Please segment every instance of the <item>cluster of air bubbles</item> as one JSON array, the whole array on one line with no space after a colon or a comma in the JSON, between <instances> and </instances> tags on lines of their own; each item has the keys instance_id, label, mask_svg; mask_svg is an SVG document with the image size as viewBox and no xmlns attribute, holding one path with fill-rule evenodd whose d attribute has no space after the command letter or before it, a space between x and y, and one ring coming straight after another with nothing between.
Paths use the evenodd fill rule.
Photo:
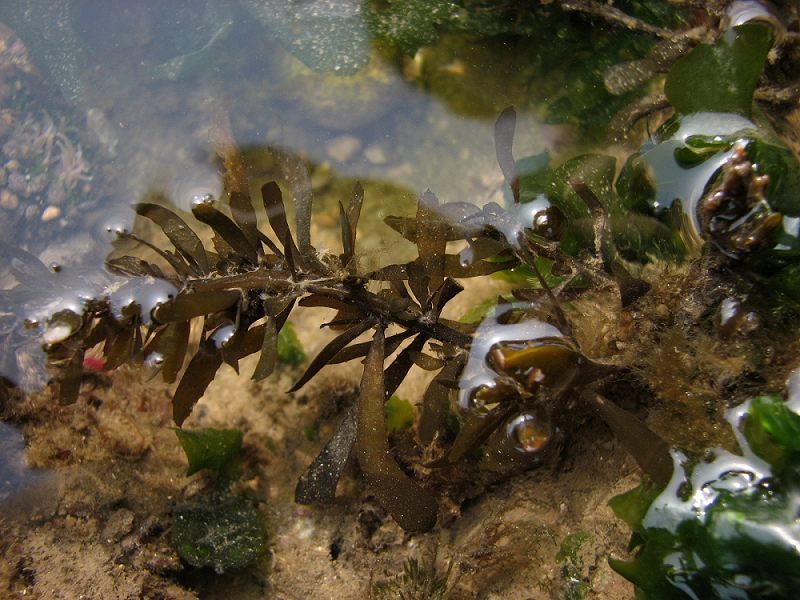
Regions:
<instances>
[{"instance_id":1,"label":"cluster of air bubbles","mask_svg":"<svg viewBox=\"0 0 800 600\"><path fill-rule=\"evenodd\" d=\"M120 214L116 214L112 213L104 218L99 225L100 234L109 241L113 241L119 237L130 233L130 227L129 218Z\"/></svg>"},{"instance_id":2,"label":"cluster of air bubbles","mask_svg":"<svg viewBox=\"0 0 800 600\"><path fill-rule=\"evenodd\" d=\"M117 320L124 321L141 311L142 322L146 325L150 323L152 311L158 306L175 297L178 292L177 288L167 281L150 277L136 277L128 280L116 287L109 295L109 301L112 313Z\"/></svg>"},{"instance_id":3,"label":"cluster of air bubbles","mask_svg":"<svg viewBox=\"0 0 800 600\"><path fill-rule=\"evenodd\" d=\"M537 453L545 447L552 437L552 426L542 407L532 405L536 400L534 392L552 378L555 386L563 384L562 379L571 377L579 356L564 340L562 333L554 326L536 319L530 319L517 323L503 323L510 312L521 307L509 304L499 305L481 324L475 334L469 358L459 382L460 391L456 406L466 418L484 415L507 402L519 402L519 411L506 422L504 434L514 451L526 454Z\"/></svg>"},{"instance_id":4,"label":"cluster of air bubbles","mask_svg":"<svg viewBox=\"0 0 800 600\"><path fill-rule=\"evenodd\" d=\"M66 340L82 327L84 314L87 304L103 294L104 282L86 280L72 272L68 274L74 278L67 282L70 287L44 286L40 295L20 306L20 320L25 330L37 330L44 325L41 335L44 345L56 344ZM68 275L59 269L51 269L53 276L62 278Z\"/></svg>"}]
</instances>

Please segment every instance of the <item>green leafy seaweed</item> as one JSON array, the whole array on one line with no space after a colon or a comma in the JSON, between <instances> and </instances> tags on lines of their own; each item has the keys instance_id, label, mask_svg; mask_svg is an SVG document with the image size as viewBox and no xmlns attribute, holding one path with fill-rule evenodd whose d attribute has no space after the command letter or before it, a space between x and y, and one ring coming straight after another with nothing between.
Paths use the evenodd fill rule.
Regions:
<instances>
[{"instance_id":1,"label":"green leafy seaweed","mask_svg":"<svg viewBox=\"0 0 800 600\"><path fill-rule=\"evenodd\" d=\"M191 430L177 429L175 431L188 460L187 477L201 470L207 469L226 479L234 479L238 477L239 465L239 458L244 434L239 430L204 428Z\"/></svg>"},{"instance_id":2,"label":"green leafy seaweed","mask_svg":"<svg viewBox=\"0 0 800 600\"><path fill-rule=\"evenodd\" d=\"M799 448L800 416L792 411L776 396L760 396L750 401L743 419L743 456L735 457L718 450L708 462L699 464L689 473L680 460L675 465L683 477L680 488L673 482L662 492L645 482L637 488L614 498L610 503L616 515L630 525L634 532L631 545L637 551L630 561L610 559L611 567L636 585L642 598L789 598L800 583L800 559L797 515L800 508L800 481L795 474ZM773 469L766 469L753 453L769 462Z\"/></svg>"},{"instance_id":3,"label":"green leafy seaweed","mask_svg":"<svg viewBox=\"0 0 800 600\"><path fill-rule=\"evenodd\" d=\"M409 401L402 399L394 394L384 405L384 409L386 417L386 428L388 433L403 431L408 429L413 426L414 420L414 410L413 406Z\"/></svg>"},{"instance_id":4,"label":"green leafy seaweed","mask_svg":"<svg viewBox=\"0 0 800 600\"><path fill-rule=\"evenodd\" d=\"M300 341L291 322L287 322L280 331L277 338L277 359L279 363L288 366L297 366L305 362L307 358Z\"/></svg>"},{"instance_id":5,"label":"green leafy seaweed","mask_svg":"<svg viewBox=\"0 0 800 600\"><path fill-rule=\"evenodd\" d=\"M702 44L676 63L669 72L665 85L667 98L677 112L684 114L703 112L730 112L747 116L751 115L753 95L773 41L772 29L767 25L756 23L748 23L733 28L721 36L714 46Z\"/></svg>"}]
</instances>

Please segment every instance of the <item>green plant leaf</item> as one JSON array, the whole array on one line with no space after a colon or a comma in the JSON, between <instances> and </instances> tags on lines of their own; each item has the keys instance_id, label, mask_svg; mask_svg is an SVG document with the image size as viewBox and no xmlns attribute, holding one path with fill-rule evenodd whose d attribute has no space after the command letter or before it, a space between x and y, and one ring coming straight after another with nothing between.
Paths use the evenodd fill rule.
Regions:
<instances>
[{"instance_id":1,"label":"green plant leaf","mask_svg":"<svg viewBox=\"0 0 800 600\"><path fill-rule=\"evenodd\" d=\"M633 531L638 532L642 531L642 521L654 499L658 496L661 490L645 479L635 488L614 497L610 499L608 503L615 515L629 525Z\"/></svg>"},{"instance_id":2,"label":"green plant leaf","mask_svg":"<svg viewBox=\"0 0 800 600\"><path fill-rule=\"evenodd\" d=\"M280 331L277 338L277 359L279 363L289 366L297 366L308 360L299 339L291 322L287 322Z\"/></svg>"},{"instance_id":3,"label":"green plant leaf","mask_svg":"<svg viewBox=\"0 0 800 600\"><path fill-rule=\"evenodd\" d=\"M187 477L203 469L208 469L222 476L230 478L238 469L239 457L243 436L241 430L233 430L206 428L202 429L188 430L176 429L175 431L188 460Z\"/></svg>"},{"instance_id":4,"label":"green plant leaf","mask_svg":"<svg viewBox=\"0 0 800 600\"><path fill-rule=\"evenodd\" d=\"M770 27L764 24L748 23L733 28L722 35L715 45L699 45L687 55L673 65L666 78L665 91L668 99L677 112L684 114L703 112L737 113L746 116L750 116L754 91L773 41L773 35Z\"/></svg>"},{"instance_id":5,"label":"green plant leaf","mask_svg":"<svg viewBox=\"0 0 800 600\"><path fill-rule=\"evenodd\" d=\"M773 395L754 397L749 412L749 417L756 421L771 437L775 442L787 450L800 451L800 416L787 407L780 397Z\"/></svg>"},{"instance_id":6,"label":"green plant leaf","mask_svg":"<svg viewBox=\"0 0 800 600\"><path fill-rule=\"evenodd\" d=\"M499 298L496 297L490 298L480 303L467 311L459 320L460 323L471 324L478 323L482 321L493 307L497 305ZM505 280L515 272L515 268L507 271L503 271L493 274L493 277Z\"/></svg>"},{"instance_id":7,"label":"green plant leaf","mask_svg":"<svg viewBox=\"0 0 800 600\"><path fill-rule=\"evenodd\" d=\"M386 417L386 428L388 433L409 429L414 424L414 409L412 404L408 401L402 399L394 394L384 405L384 410Z\"/></svg>"}]
</instances>

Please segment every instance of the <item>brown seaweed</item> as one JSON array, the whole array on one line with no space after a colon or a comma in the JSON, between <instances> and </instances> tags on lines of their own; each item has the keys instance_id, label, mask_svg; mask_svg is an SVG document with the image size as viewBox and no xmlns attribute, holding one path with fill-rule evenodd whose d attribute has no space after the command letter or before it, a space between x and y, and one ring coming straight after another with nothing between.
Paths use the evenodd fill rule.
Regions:
<instances>
[{"instance_id":1,"label":"brown seaweed","mask_svg":"<svg viewBox=\"0 0 800 600\"><path fill-rule=\"evenodd\" d=\"M405 530L426 531L437 522L437 501L392 456L384 420L384 404L415 367L431 371L434 378L425 393L416 434L424 445L442 439L454 389L467 394L459 380L476 360L493 381L477 394L486 407L463 415L460 430L430 466L449 466L475 455L479 447L495 448L506 431L523 432L521 452L538 453L550 443L553 415L563 413L568 398L594 388L599 380L616 375L613 367L589 359L569 337L570 327L556 295L537 268L537 257L549 258L561 272L581 273L604 283L604 268L615 274L626 303L642 295L619 268L606 212L589 188L577 180L572 186L592 213L597 257L568 257L529 223L518 196L518 179L512 151L515 116L510 108L496 122L495 143L498 162L516 202L508 209L492 203L481 208L468 202L440 203L432 191L421 193L414 217L387 217L386 222L417 247L416 259L362 274L357 266L357 229L364 197L363 187L356 185L346 203L338 203L342 254L320 259L310 240L311 199L308 178L299 173L300 159L278 154L296 200L296 239L289 225L281 189L274 180L261 186L261 198L271 231L269 235L259 226L240 154L228 146L221 151L226 167L226 203L198 197L192 206L195 218L213 230L210 250L185 219L167 207L151 203L138 203L136 212L156 224L175 250L166 250L131 233L119 237L152 248L160 259L157 264L136 256L117 256L109 260L109 269L142 282L143 292L120 306L113 296L97 298L62 339L55 339L49 350L59 381L62 401L73 402L79 394L83 352L100 344L108 369L129 362L158 364L165 382L179 381L173 397L173 419L180 427L225 362L237 371L242 357L259 354L252 378L259 382L276 370L278 336L295 306L325 306L337 312L324 326L337 333L311 361L289 391L298 391L326 366L364 358L358 402L344 408L338 427L299 481L294 495L299 503L328 503L334 499L337 483L354 449L368 490ZM480 277L522 264L538 275L539 289L516 289L515 296L535 301L543 295L550 299L551 316L563 333L546 339L514 338L490 348L484 346L481 329L442 318L444 307L463 289L456 278ZM12 253L19 287L0 297L10 306L34 284L52 286L49 269L23 251ZM627 436L617 425L630 419L616 406L599 411L620 438ZM657 458L643 456L641 447L628 444L645 470L663 478ZM447 254L447 241L466 241L467 252ZM200 331L200 345L188 343L191 328ZM533 320L532 315L515 309L514 319ZM372 341L356 341L371 329L376 330Z\"/></svg>"},{"instance_id":2,"label":"brown seaweed","mask_svg":"<svg viewBox=\"0 0 800 600\"><path fill-rule=\"evenodd\" d=\"M383 404L385 396L383 363L384 357L384 333L382 327L378 327L365 363L358 401L357 426L357 452L359 464L369 489L400 526L409 531L428 531L435 523L438 510L436 500L405 474L389 454Z\"/></svg>"}]
</instances>

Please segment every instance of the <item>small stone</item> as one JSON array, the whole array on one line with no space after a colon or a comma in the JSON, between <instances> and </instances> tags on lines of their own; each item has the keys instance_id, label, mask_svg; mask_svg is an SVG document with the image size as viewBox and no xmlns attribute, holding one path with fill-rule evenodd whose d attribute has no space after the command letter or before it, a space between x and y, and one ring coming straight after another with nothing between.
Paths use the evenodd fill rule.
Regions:
<instances>
[{"instance_id":1,"label":"small stone","mask_svg":"<svg viewBox=\"0 0 800 600\"><path fill-rule=\"evenodd\" d=\"M7 184L9 189L21 194L24 196L27 195L28 185L28 181L22 173L18 171L10 170L7 179Z\"/></svg>"},{"instance_id":2,"label":"small stone","mask_svg":"<svg viewBox=\"0 0 800 600\"><path fill-rule=\"evenodd\" d=\"M17 209L19 205L18 197L14 193L7 189L3 189L0 193L0 207L12 211Z\"/></svg>"},{"instance_id":3,"label":"small stone","mask_svg":"<svg viewBox=\"0 0 800 600\"><path fill-rule=\"evenodd\" d=\"M134 523L134 514L129 510L125 509L121 509L114 512L109 518L102 530L100 538L108 544L115 543L132 531Z\"/></svg>"},{"instance_id":4,"label":"small stone","mask_svg":"<svg viewBox=\"0 0 800 600\"><path fill-rule=\"evenodd\" d=\"M344 163L349 161L358 151L361 147L362 143L358 138L350 135L341 135L330 140L326 146L326 150L329 157L336 162Z\"/></svg>"},{"instance_id":5,"label":"small stone","mask_svg":"<svg viewBox=\"0 0 800 600\"><path fill-rule=\"evenodd\" d=\"M56 219L61 216L61 209L56 206L49 205L45 208L41 215L41 222L48 222Z\"/></svg>"},{"instance_id":6,"label":"small stone","mask_svg":"<svg viewBox=\"0 0 800 600\"><path fill-rule=\"evenodd\" d=\"M384 164L388 161L384 150L381 146L375 145L371 145L366 149L364 154L366 158L370 163L378 165L380 164Z\"/></svg>"}]
</instances>

